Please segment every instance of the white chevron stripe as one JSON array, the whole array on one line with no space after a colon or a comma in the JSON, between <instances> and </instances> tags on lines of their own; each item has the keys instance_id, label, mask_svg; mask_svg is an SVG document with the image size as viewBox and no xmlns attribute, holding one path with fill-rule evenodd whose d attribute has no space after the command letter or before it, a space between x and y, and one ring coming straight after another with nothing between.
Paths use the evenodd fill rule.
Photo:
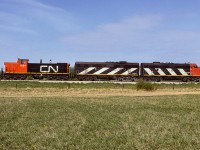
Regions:
<instances>
[{"instance_id":1,"label":"white chevron stripe","mask_svg":"<svg viewBox=\"0 0 200 150\"><path fill-rule=\"evenodd\" d=\"M187 71L186 73L184 69L180 68L178 69L181 74L184 75L188 75Z\"/></svg>"},{"instance_id":2,"label":"white chevron stripe","mask_svg":"<svg viewBox=\"0 0 200 150\"><path fill-rule=\"evenodd\" d=\"M80 74L86 74L96 68L94 67L90 67L85 70L79 73Z\"/></svg>"},{"instance_id":3,"label":"white chevron stripe","mask_svg":"<svg viewBox=\"0 0 200 150\"><path fill-rule=\"evenodd\" d=\"M156 68L159 70L157 70L160 75L166 75L161 68Z\"/></svg>"},{"instance_id":4,"label":"white chevron stripe","mask_svg":"<svg viewBox=\"0 0 200 150\"><path fill-rule=\"evenodd\" d=\"M127 75L134 71L138 69L139 68L132 68L122 73L122 75Z\"/></svg>"},{"instance_id":5,"label":"white chevron stripe","mask_svg":"<svg viewBox=\"0 0 200 150\"><path fill-rule=\"evenodd\" d=\"M150 68L144 68L144 69L148 74L149 75L154 75L153 71L150 70Z\"/></svg>"},{"instance_id":6,"label":"white chevron stripe","mask_svg":"<svg viewBox=\"0 0 200 150\"><path fill-rule=\"evenodd\" d=\"M168 72L172 75L177 75L172 68L166 68Z\"/></svg>"},{"instance_id":7,"label":"white chevron stripe","mask_svg":"<svg viewBox=\"0 0 200 150\"><path fill-rule=\"evenodd\" d=\"M102 68L94 73L92 74L100 74L105 71L109 69L110 68L105 67L103 68Z\"/></svg>"},{"instance_id":8,"label":"white chevron stripe","mask_svg":"<svg viewBox=\"0 0 200 150\"><path fill-rule=\"evenodd\" d=\"M109 73L107 74L109 75L113 75L119 71L123 69L124 68L117 68L115 69Z\"/></svg>"}]
</instances>

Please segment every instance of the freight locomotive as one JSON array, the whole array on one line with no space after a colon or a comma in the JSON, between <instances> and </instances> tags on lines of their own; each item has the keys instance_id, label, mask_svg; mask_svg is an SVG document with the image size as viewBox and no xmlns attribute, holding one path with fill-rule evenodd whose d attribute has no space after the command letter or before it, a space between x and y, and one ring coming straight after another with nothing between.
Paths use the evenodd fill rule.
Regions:
<instances>
[{"instance_id":1,"label":"freight locomotive","mask_svg":"<svg viewBox=\"0 0 200 150\"><path fill-rule=\"evenodd\" d=\"M75 65L75 69L76 77L80 80L96 80L100 79L113 80L117 80L121 81L126 80L134 81L134 80L138 79L139 75L139 63L130 63L123 61L119 61L121 62L76 62Z\"/></svg>"},{"instance_id":2,"label":"freight locomotive","mask_svg":"<svg viewBox=\"0 0 200 150\"><path fill-rule=\"evenodd\" d=\"M94 81L97 80L108 80L131 81L135 81L139 79L145 79L143 80L158 82L164 80L179 80L185 82L191 81L200 82L200 67L197 66L197 64L189 63L162 63L158 62L148 63L135 63L123 61L117 62L75 62L74 71L70 73L70 63L42 63L42 61L39 63L29 63L29 59L18 59L17 62L4 62L5 68L0 72L1 79L5 79L9 80L10 79L23 80L28 77L32 77L34 79L38 79L59 80L69 80L76 79L85 81L86 80Z\"/></svg>"},{"instance_id":3,"label":"freight locomotive","mask_svg":"<svg viewBox=\"0 0 200 150\"><path fill-rule=\"evenodd\" d=\"M29 63L29 60L27 59L18 59L18 61L16 62L6 62L4 63L5 67L5 71L2 76L6 79L19 79L23 80L30 76L35 79L41 79L46 78L50 80L54 79L61 80L65 80L69 78L69 68L70 64L66 63L42 63L42 61L39 63Z\"/></svg>"}]
</instances>

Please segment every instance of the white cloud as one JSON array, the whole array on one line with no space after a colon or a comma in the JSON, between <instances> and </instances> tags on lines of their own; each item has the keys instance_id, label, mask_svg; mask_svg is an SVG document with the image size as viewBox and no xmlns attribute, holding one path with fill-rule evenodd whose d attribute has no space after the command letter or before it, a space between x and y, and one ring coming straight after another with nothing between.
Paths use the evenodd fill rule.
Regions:
<instances>
[{"instance_id":1,"label":"white cloud","mask_svg":"<svg viewBox=\"0 0 200 150\"><path fill-rule=\"evenodd\" d=\"M39 1L31 0L1 0L0 11L0 46L1 44L0 51L1 55L0 55L0 63L4 63L1 60L5 60L7 58L15 60L17 58L28 58L30 59L35 57L35 59L44 58L46 57L53 58L55 52L56 54L60 49L58 39L59 35L64 33L67 34L72 31L76 29L75 21L74 16L62 9L56 7L41 3ZM58 53L61 54L61 52Z\"/></svg>"},{"instance_id":2,"label":"white cloud","mask_svg":"<svg viewBox=\"0 0 200 150\"><path fill-rule=\"evenodd\" d=\"M11 4L25 6L27 7L41 9L47 11L57 11L64 12L64 10L60 8L52 6L46 5L36 0L1 0L5 2L3 3L9 3L10 6Z\"/></svg>"},{"instance_id":3,"label":"white cloud","mask_svg":"<svg viewBox=\"0 0 200 150\"><path fill-rule=\"evenodd\" d=\"M152 28L158 25L162 19L159 15L146 15L141 16L137 15L138 16L127 17L120 21L121 22L115 23L110 23L97 27L103 30L111 32L111 31L116 32L122 31L122 32L126 31L124 32L139 30L143 30Z\"/></svg>"},{"instance_id":4,"label":"white cloud","mask_svg":"<svg viewBox=\"0 0 200 150\"><path fill-rule=\"evenodd\" d=\"M1 24L0 25L0 29L1 33L5 32L3 33L10 34L7 32L13 33L13 32L25 34L32 35L34 36L39 34L38 33L32 29L27 26L24 26L27 24L27 20L26 20L23 18L15 14L4 12L1 11L0 14L0 20Z\"/></svg>"},{"instance_id":5,"label":"white cloud","mask_svg":"<svg viewBox=\"0 0 200 150\"><path fill-rule=\"evenodd\" d=\"M39 33L33 30L29 29L22 28L13 26L10 26L0 25L0 30L8 31L15 32L19 32L19 33L31 35L35 36L39 35Z\"/></svg>"},{"instance_id":6,"label":"white cloud","mask_svg":"<svg viewBox=\"0 0 200 150\"><path fill-rule=\"evenodd\" d=\"M103 50L108 50L106 49L115 50L121 50L128 47L131 48L138 46L138 40L142 40L148 37L144 35L146 31L150 30L157 27L162 21L161 17L157 15L148 15L146 16L138 16L128 17L124 19L123 19L117 23L110 23L98 26L93 30L87 31L85 31L79 34L62 38L62 42L75 47L78 45L79 48L87 48Z\"/></svg>"},{"instance_id":7,"label":"white cloud","mask_svg":"<svg viewBox=\"0 0 200 150\"><path fill-rule=\"evenodd\" d=\"M170 16L148 15L140 15L124 18L118 22L101 25L91 30L84 31L78 34L64 37L61 40L66 46L69 49L76 52L76 53L84 55L83 58L88 56L87 60L88 59L95 61L100 60L112 60L117 61L122 60L144 62L162 61L163 62L199 62L198 56L200 55L200 41L200 30L194 30L191 28L179 29L168 26L170 20Z\"/></svg>"},{"instance_id":8,"label":"white cloud","mask_svg":"<svg viewBox=\"0 0 200 150\"><path fill-rule=\"evenodd\" d=\"M5 29L5 26L7 27L7 30L18 32L30 34L35 33L42 33L43 29L47 29L48 28L52 30L54 30L58 32L70 32L76 28L78 28L75 24L75 20L73 16L68 12L63 9L56 7L44 4L38 1L34 0L3 0L2 4L0 7L1 11L0 13L0 17L1 25L4 26L4 27L0 29ZM32 34L35 35L37 34Z\"/></svg>"},{"instance_id":9,"label":"white cloud","mask_svg":"<svg viewBox=\"0 0 200 150\"><path fill-rule=\"evenodd\" d=\"M84 29L84 26L90 27L93 26L88 24L97 20L88 20L87 17L88 25L82 25L72 14L66 10L46 4L39 0L1 0L0 11L0 40L1 46L0 50L2 55L0 57L8 57L8 53L2 53L6 50L15 50L15 56L24 54L26 52L28 57L32 57L35 52L35 57L41 57L41 53L46 53L42 57L48 56L60 58L64 56L63 54L74 57L67 57L74 61L83 59L86 60L93 59L94 61L99 60L117 60L154 61L156 60L161 61L166 59L175 60L191 59L198 60L200 45L200 32L198 29L198 21L196 21L194 15L181 16L167 16L154 14L142 15L135 15L123 18L116 22L110 22L96 26L90 29ZM187 18L197 29L192 29L189 24L187 25ZM181 28L178 27L186 22ZM60 37L61 43L57 42ZM193 53L189 56L188 51ZM81 13L76 10L76 14ZM22 48L24 52L19 52ZM52 53L54 52L58 55L56 56ZM106 20L110 19L105 16Z\"/></svg>"},{"instance_id":10,"label":"white cloud","mask_svg":"<svg viewBox=\"0 0 200 150\"><path fill-rule=\"evenodd\" d=\"M187 30L180 30L176 29L176 30L168 28L166 26L168 22L166 22L164 16L154 15L144 15L138 16L127 17L116 23L110 23L98 26L94 30L85 31L75 35L63 37L61 41L72 48L82 50L86 50L90 52L103 51L123 51L135 53L141 52L142 53L151 54L155 53L155 54L159 51L163 52L163 51L167 53L167 51L172 49L186 51L186 48L190 47L194 49L196 47L200 47L200 43L196 41L200 39L200 32Z\"/></svg>"}]
</instances>

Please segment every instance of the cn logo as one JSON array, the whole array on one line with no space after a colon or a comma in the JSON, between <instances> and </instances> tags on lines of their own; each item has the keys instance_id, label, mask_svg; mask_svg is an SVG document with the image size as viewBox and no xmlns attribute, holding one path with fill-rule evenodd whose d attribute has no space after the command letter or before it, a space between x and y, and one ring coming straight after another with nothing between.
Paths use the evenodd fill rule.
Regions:
<instances>
[{"instance_id":1,"label":"cn logo","mask_svg":"<svg viewBox=\"0 0 200 150\"><path fill-rule=\"evenodd\" d=\"M52 72L50 71L57 72L58 72L58 66L54 67L53 66L41 65L40 68L40 72L47 73Z\"/></svg>"}]
</instances>

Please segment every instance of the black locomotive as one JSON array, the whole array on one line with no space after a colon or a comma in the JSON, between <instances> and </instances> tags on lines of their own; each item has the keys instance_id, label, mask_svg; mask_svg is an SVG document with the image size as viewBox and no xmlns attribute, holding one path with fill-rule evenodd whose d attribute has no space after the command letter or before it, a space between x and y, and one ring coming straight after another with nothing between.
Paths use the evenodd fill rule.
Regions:
<instances>
[{"instance_id":1,"label":"black locomotive","mask_svg":"<svg viewBox=\"0 0 200 150\"><path fill-rule=\"evenodd\" d=\"M76 62L75 65L75 69L76 77L80 80L97 80L101 79L112 80L117 80L121 81L126 80L133 81L139 78L139 63L131 63L123 61L119 61L121 62Z\"/></svg>"}]
</instances>

